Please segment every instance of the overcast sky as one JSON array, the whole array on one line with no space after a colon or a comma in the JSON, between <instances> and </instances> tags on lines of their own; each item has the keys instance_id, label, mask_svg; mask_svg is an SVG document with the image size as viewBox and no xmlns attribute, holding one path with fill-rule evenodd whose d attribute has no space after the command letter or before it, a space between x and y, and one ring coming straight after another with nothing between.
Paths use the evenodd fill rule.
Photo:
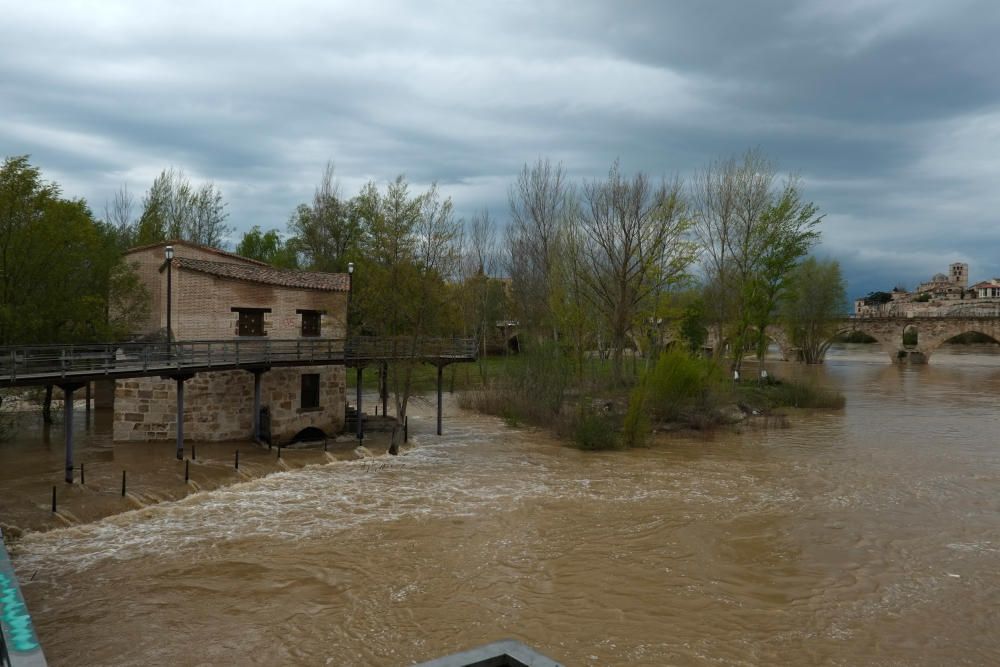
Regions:
<instances>
[{"instance_id":1,"label":"overcast sky","mask_svg":"<svg viewBox=\"0 0 1000 667\"><path fill-rule=\"evenodd\" d=\"M327 160L333 160L343 192L350 196L369 178L383 182L403 172L418 188L436 180L464 217L486 206L496 218L507 220L506 191L521 165L543 155L562 162L575 179L602 176L616 157L625 170L686 177L711 160L759 146L785 171L800 175L805 193L826 215L819 254L840 259L854 295L902 282L911 287L955 261L968 261L973 281L1000 274L1000 3L926 0L819 0L811 2L397 2L36 2L0 0L0 156L25 154L70 196L85 197L97 215L122 183L139 199L162 168L176 166L195 181L214 181L229 202L230 222L240 233L255 225L283 230L295 205L309 199Z\"/></svg>"}]
</instances>

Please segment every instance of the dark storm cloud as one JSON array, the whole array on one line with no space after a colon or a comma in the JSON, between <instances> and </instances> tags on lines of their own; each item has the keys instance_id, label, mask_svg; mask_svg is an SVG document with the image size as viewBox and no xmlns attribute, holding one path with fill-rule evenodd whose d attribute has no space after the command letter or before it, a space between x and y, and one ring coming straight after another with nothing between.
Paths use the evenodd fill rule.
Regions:
<instances>
[{"instance_id":1,"label":"dark storm cloud","mask_svg":"<svg viewBox=\"0 0 1000 667\"><path fill-rule=\"evenodd\" d=\"M230 201L231 221L242 231L254 224L282 229L295 204L308 199L326 160L335 160L343 192L350 195L368 179L384 181L404 172L419 188L437 180L465 216L487 205L500 219L506 215L506 189L522 163L543 155L562 161L576 178L599 177L617 157L626 169L686 177L712 159L759 146L784 170L798 174L808 195L827 215L821 253L841 259L855 293L923 278L957 260L969 261L974 279L1000 273L1000 236L994 232L1000 197L994 186L1000 176L1000 78L995 65L994 37L1000 22L994 2L854 1L835 2L407 3L102 3L98 4L4 3L5 38L0 44L0 154L27 154L70 195L85 196L97 212L122 182L138 197L161 169L174 165L196 180L215 180Z\"/></svg>"}]
</instances>

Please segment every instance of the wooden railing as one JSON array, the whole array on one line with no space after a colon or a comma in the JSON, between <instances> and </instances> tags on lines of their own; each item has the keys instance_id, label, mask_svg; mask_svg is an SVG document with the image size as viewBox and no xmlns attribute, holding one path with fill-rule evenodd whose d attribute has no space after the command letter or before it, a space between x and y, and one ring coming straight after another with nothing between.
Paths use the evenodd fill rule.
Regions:
<instances>
[{"instance_id":1,"label":"wooden railing","mask_svg":"<svg viewBox=\"0 0 1000 667\"><path fill-rule=\"evenodd\" d=\"M430 339L362 338L352 339L306 338L294 339L239 338L226 340L209 340L99 344L51 345L0 347L0 385L10 386L90 379L101 376L118 377L166 374L188 371L298 365L343 364L347 365L405 359L428 361L472 361L476 354L476 342L471 339Z\"/></svg>"},{"instance_id":2,"label":"wooden railing","mask_svg":"<svg viewBox=\"0 0 1000 667\"><path fill-rule=\"evenodd\" d=\"M385 361L409 359L433 361L440 360L470 361L475 359L477 354L477 340L469 338L424 338L402 337L356 337L348 340L345 351L345 358L349 364L354 362Z\"/></svg>"}]
</instances>

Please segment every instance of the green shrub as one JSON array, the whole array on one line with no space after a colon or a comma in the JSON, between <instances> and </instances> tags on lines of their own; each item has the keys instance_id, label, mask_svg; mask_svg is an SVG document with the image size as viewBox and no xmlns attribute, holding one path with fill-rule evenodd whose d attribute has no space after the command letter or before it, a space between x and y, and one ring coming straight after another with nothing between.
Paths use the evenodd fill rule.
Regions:
<instances>
[{"instance_id":1,"label":"green shrub","mask_svg":"<svg viewBox=\"0 0 1000 667\"><path fill-rule=\"evenodd\" d=\"M575 425L573 436L576 444L582 450L600 450L617 449L621 446L619 441L617 424L615 419L609 415L603 415L590 410L582 410L579 418Z\"/></svg>"},{"instance_id":2,"label":"green shrub","mask_svg":"<svg viewBox=\"0 0 1000 667\"><path fill-rule=\"evenodd\" d=\"M787 407L821 409L840 409L844 407L846 401L843 395L835 391L810 382L786 381L781 381L762 387L747 385L740 387L738 394L740 400L764 408Z\"/></svg>"},{"instance_id":3,"label":"green shrub","mask_svg":"<svg viewBox=\"0 0 1000 667\"><path fill-rule=\"evenodd\" d=\"M631 392L629 403L623 422L621 437L622 446L630 448L644 446L650 429L650 422L648 402L648 384L644 378Z\"/></svg>"},{"instance_id":4,"label":"green shrub","mask_svg":"<svg viewBox=\"0 0 1000 667\"><path fill-rule=\"evenodd\" d=\"M671 349L663 354L645 380L648 390L646 402L650 412L658 418L666 420L676 420L694 411L698 412L711 411L720 401L726 390L725 378L721 368L713 360L695 357L680 349Z\"/></svg>"}]
</instances>

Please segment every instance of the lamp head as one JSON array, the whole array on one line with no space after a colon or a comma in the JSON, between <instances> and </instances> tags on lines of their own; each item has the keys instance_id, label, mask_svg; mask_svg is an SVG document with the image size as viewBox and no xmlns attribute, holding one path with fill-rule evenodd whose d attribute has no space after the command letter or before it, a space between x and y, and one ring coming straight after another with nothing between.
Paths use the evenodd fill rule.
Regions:
<instances>
[{"instance_id":1,"label":"lamp head","mask_svg":"<svg viewBox=\"0 0 1000 667\"><path fill-rule=\"evenodd\" d=\"M349 262L347 268L348 274L353 274L355 266L353 262Z\"/></svg>"},{"instance_id":2,"label":"lamp head","mask_svg":"<svg viewBox=\"0 0 1000 667\"><path fill-rule=\"evenodd\" d=\"M165 248L165 258L168 260L172 260L174 256L174 249L172 245L166 245Z\"/></svg>"}]
</instances>

